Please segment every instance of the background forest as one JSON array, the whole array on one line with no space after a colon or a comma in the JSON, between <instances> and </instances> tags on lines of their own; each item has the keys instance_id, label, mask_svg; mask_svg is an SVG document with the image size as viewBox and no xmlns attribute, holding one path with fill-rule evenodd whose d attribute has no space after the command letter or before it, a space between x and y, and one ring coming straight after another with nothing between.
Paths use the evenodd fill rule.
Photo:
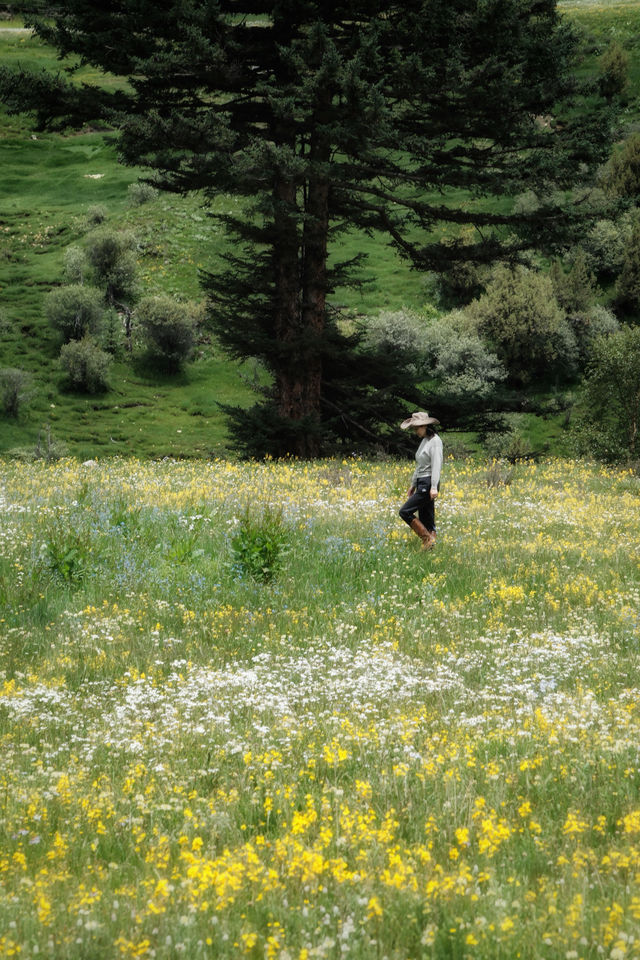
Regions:
<instances>
[{"instance_id":1,"label":"background forest","mask_svg":"<svg viewBox=\"0 0 640 960\"><path fill-rule=\"evenodd\" d=\"M235 248L214 216L233 219L245 201L222 191L204 208L200 196L164 194L142 180L150 171L118 164L110 130L87 127L73 133L35 132L24 117L0 109L0 146L3 175L0 187L0 404L0 452L51 457L65 451L83 457L111 454L189 457L228 454L238 445L230 438L221 404L249 408L270 377L258 358L228 359L209 320L200 281ZM636 321L640 304L640 226L636 206L640 185L640 3L559 3L581 35L579 71L615 112L615 141L587 201L601 210L581 236L552 255L537 255L516 267L459 263L441 271L413 269L377 230L344 232L331 246L334 263L366 255L359 286L337 286L328 304L344 336L354 335L389 359L417 405L437 409L449 433L450 449L463 455L480 447L503 457L590 452L610 460L633 458L640 393L640 339ZM55 51L24 29L19 3L4 12L0 38L3 65L58 71ZM545 200L532 190L514 198L492 199L492 212L510 209L535 212ZM607 423L596 445L588 428L595 407ZM363 448L389 449L374 431L363 431ZM469 197L462 188L448 198L464 209ZM107 75L99 83L114 91L123 81ZM97 71L84 67L79 79L95 81ZM375 390L368 403L375 412Z\"/></svg>"}]
</instances>

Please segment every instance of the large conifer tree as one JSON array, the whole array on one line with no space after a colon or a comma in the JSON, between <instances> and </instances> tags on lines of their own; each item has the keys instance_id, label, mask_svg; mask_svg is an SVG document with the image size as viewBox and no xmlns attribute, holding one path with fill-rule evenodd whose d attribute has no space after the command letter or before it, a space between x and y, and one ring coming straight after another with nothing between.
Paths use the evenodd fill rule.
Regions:
<instances>
[{"instance_id":1,"label":"large conifer tree","mask_svg":"<svg viewBox=\"0 0 640 960\"><path fill-rule=\"evenodd\" d=\"M609 137L603 106L592 95L587 109L571 73L576 41L557 13L555 0L243 0L63 0L52 22L36 24L38 32L61 52L129 79L128 87L116 93L45 76L2 76L3 97L16 109L34 108L41 126L60 126L100 117L117 126L122 160L156 170L161 187L177 191L201 190L205 198L223 192L242 198L238 216L223 218L235 245L223 272L204 276L216 333L231 356L260 358L272 375L274 385L252 411L230 411L238 437L254 437L252 452L317 454L335 439L373 436L387 399L396 400L404 393L390 363L359 351L357 337L344 338L327 307L335 284L346 282L358 263L328 266L329 243L340 229L382 230L417 267L442 269L454 260L512 258L528 248L553 245L586 210L574 192L602 158ZM490 206L485 198L514 195L525 189L537 191L543 202L534 212L514 214L506 203Z\"/></svg>"}]
</instances>

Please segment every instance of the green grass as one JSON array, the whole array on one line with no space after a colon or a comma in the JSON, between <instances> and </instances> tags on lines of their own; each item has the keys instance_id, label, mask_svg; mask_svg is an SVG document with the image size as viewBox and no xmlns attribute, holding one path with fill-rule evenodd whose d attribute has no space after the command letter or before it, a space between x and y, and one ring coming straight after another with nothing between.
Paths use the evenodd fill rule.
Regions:
<instances>
[{"instance_id":1,"label":"green grass","mask_svg":"<svg viewBox=\"0 0 640 960\"><path fill-rule=\"evenodd\" d=\"M0 817L0 955L76 957L315 957L539 960L635 956L640 938L638 710L638 557L640 481L636 475L568 461L516 464L506 485L487 486L487 464L446 461L438 510L438 544L429 554L396 515L411 469L410 462L323 461L312 463L155 462L107 458L89 467L71 459L54 464L2 462L0 493L0 731L3 753Z\"/></svg>"}]
</instances>

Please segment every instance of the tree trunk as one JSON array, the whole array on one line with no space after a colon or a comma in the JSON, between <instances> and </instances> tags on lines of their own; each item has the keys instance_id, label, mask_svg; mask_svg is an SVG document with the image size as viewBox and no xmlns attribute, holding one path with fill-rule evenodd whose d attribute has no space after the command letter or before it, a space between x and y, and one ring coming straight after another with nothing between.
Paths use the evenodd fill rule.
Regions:
<instances>
[{"instance_id":1,"label":"tree trunk","mask_svg":"<svg viewBox=\"0 0 640 960\"><path fill-rule=\"evenodd\" d=\"M311 416L319 422L321 415L322 347L326 317L329 183L325 177L313 178L308 186L303 248L302 292L302 318L305 341L306 402ZM317 455L315 448L309 455Z\"/></svg>"},{"instance_id":2,"label":"tree trunk","mask_svg":"<svg viewBox=\"0 0 640 960\"><path fill-rule=\"evenodd\" d=\"M300 421L309 414L305 391L306 376L301 351L302 326L299 251L300 241L298 233L296 200L296 184L289 180L279 180L274 188L275 210L275 236L273 252L275 297L274 308L274 333L276 342L280 348L275 364L275 378L279 413L282 417L295 421ZM301 456L305 455L304 438L301 437L297 449L289 451Z\"/></svg>"},{"instance_id":3,"label":"tree trunk","mask_svg":"<svg viewBox=\"0 0 640 960\"><path fill-rule=\"evenodd\" d=\"M276 188L276 249L275 274L276 280L275 329L276 339L284 345L284 361L276 374L279 415L291 420L309 422L309 430L299 434L296 450L290 451L301 457L312 458L319 454L318 440L312 426L321 418L322 344L325 322L327 274L329 183L324 176L311 176L306 189L302 243L302 261L300 265L295 215L296 189L294 183L280 183ZM329 152L325 145L312 140L309 160L319 160L321 152Z\"/></svg>"}]
</instances>

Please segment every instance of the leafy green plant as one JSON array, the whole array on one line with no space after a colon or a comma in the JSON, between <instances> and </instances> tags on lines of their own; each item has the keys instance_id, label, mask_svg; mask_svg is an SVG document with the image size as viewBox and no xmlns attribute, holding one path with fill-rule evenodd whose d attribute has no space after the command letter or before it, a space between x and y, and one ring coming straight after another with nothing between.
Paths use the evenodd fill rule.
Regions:
<instances>
[{"instance_id":1,"label":"leafy green plant","mask_svg":"<svg viewBox=\"0 0 640 960\"><path fill-rule=\"evenodd\" d=\"M254 579L265 583L273 581L279 571L286 551L286 531L281 511L267 506L260 515L254 516L247 506L238 529L231 541L231 547L233 558L232 569L241 576L249 576Z\"/></svg>"},{"instance_id":2,"label":"leafy green plant","mask_svg":"<svg viewBox=\"0 0 640 960\"><path fill-rule=\"evenodd\" d=\"M53 575L70 585L75 585L81 582L86 575L88 555L89 551L84 537L78 531L54 528L47 534L47 538L41 547L40 558Z\"/></svg>"},{"instance_id":3,"label":"leafy green plant","mask_svg":"<svg viewBox=\"0 0 640 960\"><path fill-rule=\"evenodd\" d=\"M123 534L128 535L132 534L138 527L140 522L141 508L132 505L128 502L123 500L115 502L110 513L109 520L111 526L119 528Z\"/></svg>"},{"instance_id":4,"label":"leafy green plant","mask_svg":"<svg viewBox=\"0 0 640 960\"><path fill-rule=\"evenodd\" d=\"M200 532L197 530L188 532L186 536L173 542L168 549L165 555L167 560L173 563L180 564L185 564L193 561L204 555L204 549L198 545Z\"/></svg>"}]
</instances>

